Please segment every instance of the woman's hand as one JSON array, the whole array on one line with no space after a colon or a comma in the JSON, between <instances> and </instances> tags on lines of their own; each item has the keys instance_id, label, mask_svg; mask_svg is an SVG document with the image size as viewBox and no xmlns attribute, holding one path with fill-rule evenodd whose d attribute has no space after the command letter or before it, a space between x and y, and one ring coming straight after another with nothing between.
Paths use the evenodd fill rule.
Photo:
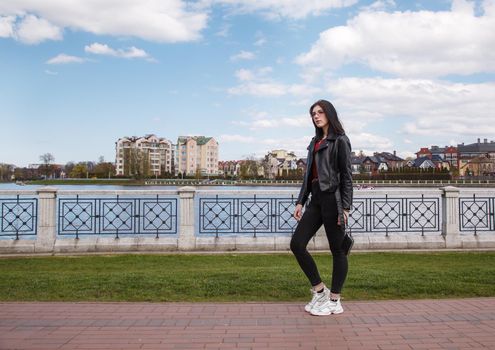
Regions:
<instances>
[{"instance_id":1,"label":"woman's hand","mask_svg":"<svg viewBox=\"0 0 495 350\"><path fill-rule=\"evenodd\" d=\"M297 204L295 208L294 215L293 213L294 218L298 221L301 219L302 215L302 206L301 204Z\"/></svg>"},{"instance_id":2,"label":"woman's hand","mask_svg":"<svg viewBox=\"0 0 495 350\"><path fill-rule=\"evenodd\" d=\"M348 222L349 212L349 210L343 210L343 213L345 226L347 226ZM338 217L337 225L341 225L340 214Z\"/></svg>"}]
</instances>

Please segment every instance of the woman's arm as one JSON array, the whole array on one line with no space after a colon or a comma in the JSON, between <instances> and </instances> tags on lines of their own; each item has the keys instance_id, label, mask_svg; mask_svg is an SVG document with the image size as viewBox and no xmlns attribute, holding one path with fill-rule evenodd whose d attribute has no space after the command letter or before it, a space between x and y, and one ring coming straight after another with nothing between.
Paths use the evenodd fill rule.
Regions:
<instances>
[{"instance_id":1,"label":"woman's arm","mask_svg":"<svg viewBox=\"0 0 495 350\"><path fill-rule=\"evenodd\" d=\"M342 205L344 210L350 210L352 206L353 194L352 172L351 161L351 145L349 140L347 136L343 135L337 139L338 145L338 164L340 175L340 189L342 201Z\"/></svg>"},{"instance_id":2,"label":"woman's arm","mask_svg":"<svg viewBox=\"0 0 495 350\"><path fill-rule=\"evenodd\" d=\"M307 164L306 169L303 175L303 183L300 190L297 201L296 200L296 205L300 204L302 206L304 205L309 195L308 180L308 174L311 170L310 165L309 163L312 156L312 148L314 140L314 137L307 148L308 150L307 160Z\"/></svg>"},{"instance_id":3,"label":"woman's arm","mask_svg":"<svg viewBox=\"0 0 495 350\"><path fill-rule=\"evenodd\" d=\"M306 174L304 174L303 184L302 184L298 198L296 202L296 204L304 205L309 195L309 194L306 188L307 187L306 180Z\"/></svg>"}]
</instances>

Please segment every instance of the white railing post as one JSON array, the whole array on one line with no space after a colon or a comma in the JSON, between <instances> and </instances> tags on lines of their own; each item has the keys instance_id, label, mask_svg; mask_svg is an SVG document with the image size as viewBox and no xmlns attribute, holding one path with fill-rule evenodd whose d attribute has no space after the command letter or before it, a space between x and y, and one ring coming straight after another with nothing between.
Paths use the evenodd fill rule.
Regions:
<instances>
[{"instance_id":1,"label":"white railing post","mask_svg":"<svg viewBox=\"0 0 495 350\"><path fill-rule=\"evenodd\" d=\"M56 206L57 188L51 187L43 187L37 190L39 200L38 219L38 228L37 237L35 245L35 252L53 252L56 239Z\"/></svg>"},{"instance_id":2,"label":"white railing post","mask_svg":"<svg viewBox=\"0 0 495 350\"><path fill-rule=\"evenodd\" d=\"M194 233L195 225L194 198L196 188L189 186L179 188L178 193L179 191L180 211L179 213L180 217L180 222L178 242L178 250L191 250L195 249L196 244L195 231Z\"/></svg>"},{"instance_id":3,"label":"white railing post","mask_svg":"<svg viewBox=\"0 0 495 350\"><path fill-rule=\"evenodd\" d=\"M442 188L443 192L442 197L442 234L445 239L446 248L458 248L462 247L462 243L460 238L459 225L459 189L455 187L451 186L447 186Z\"/></svg>"}]
</instances>

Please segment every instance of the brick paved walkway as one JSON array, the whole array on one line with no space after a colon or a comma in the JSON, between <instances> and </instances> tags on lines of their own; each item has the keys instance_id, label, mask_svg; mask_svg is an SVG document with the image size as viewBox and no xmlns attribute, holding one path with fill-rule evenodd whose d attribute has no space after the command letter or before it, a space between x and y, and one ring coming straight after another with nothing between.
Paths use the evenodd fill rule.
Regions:
<instances>
[{"instance_id":1,"label":"brick paved walkway","mask_svg":"<svg viewBox=\"0 0 495 350\"><path fill-rule=\"evenodd\" d=\"M306 314L300 303L0 303L0 349L237 349L418 349L495 349L495 298L478 298L480 299L397 301L345 302L345 314L322 317L316 317Z\"/></svg>"}]
</instances>

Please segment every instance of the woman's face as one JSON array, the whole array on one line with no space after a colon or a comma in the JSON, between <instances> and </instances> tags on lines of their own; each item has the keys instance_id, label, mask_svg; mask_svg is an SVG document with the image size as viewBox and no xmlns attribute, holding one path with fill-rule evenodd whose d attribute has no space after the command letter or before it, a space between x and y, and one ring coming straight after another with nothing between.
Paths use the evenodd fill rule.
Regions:
<instances>
[{"instance_id":1,"label":"woman's face","mask_svg":"<svg viewBox=\"0 0 495 350\"><path fill-rule=\"evenodd\" d=\"M323 110L321 106L317 105L312 109L311 114L312 118L317 127L321 128L325 130L329 125L329 123L328 119Z\"/></svg>"}]
</instances>

